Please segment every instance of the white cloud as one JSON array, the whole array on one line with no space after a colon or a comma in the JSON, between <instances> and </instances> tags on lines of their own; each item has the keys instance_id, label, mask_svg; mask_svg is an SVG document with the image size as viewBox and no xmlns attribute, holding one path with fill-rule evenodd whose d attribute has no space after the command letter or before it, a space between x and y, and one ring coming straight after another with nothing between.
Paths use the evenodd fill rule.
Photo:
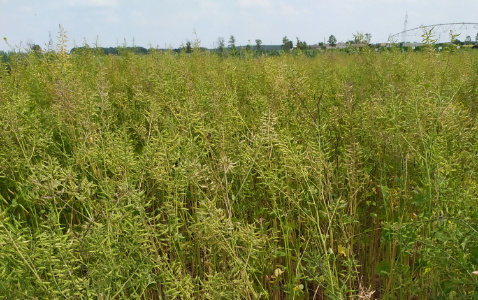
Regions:
<instances>
[{"instance_id":1,"label":"white cloud","mask_svg":"<svg viewBox=\"0 0 478 300\"><path fill-rule=\"evenodd\" d=\"M239 3L240 6L244 8L259 7L266 8L271 6L271 4L270 0L240 0Z\"/></svg>"},{"instance_id":2,"label":"white cloud","mask_svg":"<svg viewBox=\"0 0 478 300\"><path fill-rule=\"evenodd\" d=\"M21 7L21 10L24 12L31 12L33 11L33 7L31 6L25 5Z\"/></svg>"},{"instance_id":3,"label":"white cloud","mask_svg":"<svg viewBox=\"0 0 478 300\"><path fill-rule=\"evenodd\" d=\"M291 17L298 17L309 11L304 11L299 9L285 2L284 2L282 3L281 4L281 11L284 16Z\"/></svg>"},{"instance_id":4,"label":"white cloud","mask_svg":"<svg viewBox=\"0 0 478 300\"><path fill-rule=\"evenodd\" d=\"M138 11L132 11L130 14L131 17L134 18L141 19L139 18L144 18L144 16L142 12Z\"/></svg>"},{"instance_id":5,"label":"white cloud","mask_svg":"<svg viewBox=\"0 0 478 300\"><path fill-rule=\"evenodd\" d=\"M116 0L68 0L68 3L72 6L84 6L103 7L114 7L118 6L118 1Z\"/></svg>"},{"instance_id":6,"label":"white cloud","mask_svg":"<svg viewBox=\"0 0 478 300\"><path fill-rule=\"evenodd\" d=\"M117 15L115 14L111 14L107 16L106 15L106 20L108 23L115 24L119 24L121 22L121 18Z\"/></svg>"}]
</instances>

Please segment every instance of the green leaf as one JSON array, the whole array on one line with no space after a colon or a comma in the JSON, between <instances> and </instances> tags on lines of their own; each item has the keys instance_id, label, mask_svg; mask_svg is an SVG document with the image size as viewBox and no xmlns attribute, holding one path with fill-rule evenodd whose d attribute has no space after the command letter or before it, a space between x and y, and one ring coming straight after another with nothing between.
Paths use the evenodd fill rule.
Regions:
<instances>
[{"instance_id":1,"label":"green leaf","mask_svg":"<svg viewBox=\"0 0 478 300\"><path fill-rule=\"evenodd\" d=\"M382 231L382 237L384 241L384 242L389 243L393 241L394 239L394 233L395 233L392 228L384 228Z\"/></svg>"},{"instance_id":2,"label":"green leaf","mask_svg":"<svg viewBox=\"0 0 478 300\"><path fill-rule=\"evenodd\" d=\"M391 267L390 263L386 262L387 261L382 261L376 266L375 271L377 275L382 276L388 276L390 273Z\"/></svg>"},{"instance_id":3,"label":"green leaf","mask_svg":"<svg viewBox=\"0 0 478 300\"><path fill-rule=\"evenodd\" d=\"M287 254L285 252L281 251L275 251L274 253L275 257L285 257Z\"/></svg>"},{"instance_id":4,"label":"green leaf","mask_svg":"<svg viewBox=\"0 0 478 300\"><path fill-rule=\"evenodd\" d=\"M383 199L387 199L387 198L389 194L388 190L389 192L389 190L387 186L381 186L382 195Z\"/></svg>"}]
</instances>

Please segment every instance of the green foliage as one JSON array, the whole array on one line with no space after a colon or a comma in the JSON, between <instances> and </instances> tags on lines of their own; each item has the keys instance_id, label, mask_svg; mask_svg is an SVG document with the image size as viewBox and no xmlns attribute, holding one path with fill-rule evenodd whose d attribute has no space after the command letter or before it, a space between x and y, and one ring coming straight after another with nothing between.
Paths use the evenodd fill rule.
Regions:
<instances>
[{"instance_id":1,"label":"green foliage","mask_svg":"<svg viewBox=\"0 0 478 300\"><path fill-rule=\"evenodd\" d=\"M235 44L236 42L235 37L232 35L231 34L229 41L229 49L228 49L230 54L234 56L238 54L238 51Z\"/></svg>"},{"instance_id":2,"label":"green foliage","mask_svg":"<svg viewBox=\"0 0 478 300\"><path fill-rule=\"evenodd\" d=\"M282 43L282 50L286 51L284 52L289 52L293 47L293 42L286 37L288 36L284 36Z\"/></svg>"},{"instance_id":3,"label":"green foliage","mask_svg":"<svg viewBox=\"0 0 478 300\"><path fill-rule=\"evenodd\" d=\"M148 54L148 50L146 48L142 47L117 47L115 48L111 47L105 48L107 47L99 47L91 48L87 45L86 45L82 47L76 47L70 50L70 53L82 52L89 51L94 53L97 55L119 55L127 53L142 54Z\"/></svg>"},{"instance_id":4,"label":"green foliage","mask_svg":"<svg viewBox=\"0 0 478 300\"><path fill-rule=\"evenodd\" d=\"M261 50L262 40L258 39L255 40L256 44L256 50L259 51Z\"/></svg>"},{"instance_id":5,"label":"green foliage","mask_svg":"<svg viewBox=\"0 0 478 300\"><path fill-rule=\"evenodd\" d=\"M471 37L472 36L467 35L469 36L466 36L464 44L467 45L472 45L473 43Z\"/></svg>"},{"instance_id":6,"label":"green foliage","mask_svg":"<svg viewBox=\"0 0 478 300\"><path fill-rule=\"evenodd\" d=\"M301 51L308 50L309 48L309 47L305 41L300 41L298 37L297 36L297 41L296 48L299 50L303 50Z\"/></svg>"},{"instance_id":7,"label":"green foliage","mask_svg":"<svg viewBox=\"0 0 478 300\"><path fill-rule=\"evenodd\" d=\"M335 36L333 35L331 35L328 40L328 44L332 47L335 47L336 46L337 40Z\"/></svg>"},{"instance_id":8,"label":"green foliage","mask_svg":"<svg viewBox=\"0 0 478 300\"><path fill-rule=\"evenodd\" d=\"M18 54L7 56L11 71L0 69L0 298L19 299L344 299L348 298L377 299L463 299L476 297L478 282L471 272L478 270L477 151L478 52L402 53L398 47L379 54L366 48L351 55L332 51L312 57L307 51L274 57L258 56L244 49L236 56L220 56L192 49L188 55L153 51L149 56L126 52L118 56L95 55L94 51Z\"/></svg>"},{"instance_id":9,"label":"green foliage","mask_svg":"<svg viewBox=\"0 0 478 300\"><path fill-rule=\"evenodd\" d=\"M181 52L190 53L191 53L193 49L192 43L189 40L188 42L187 40L186 45L183 46L181 50L183 51Z\"/></svg>"},{"instance_id":10,"label":"green foliage","mask_svg":"<svg viewBox=\"0 0 478 300\"><path fill-rule=\"evenodd\" d=\"M225 42L223 37L219 37L217 41L218 47L217 45L217 49L218 53L222 54L224 52L225 48Z\"/></svg>"},{"instance_id":11,"label":"green foliage","mask_svg":"<svg viewBox=\"0 0 478 300\"><path fill-rule=\"evenodd\" d=\"M364 41L368 44L369 44L371 43L372 35L371 33L365 33L365 37Z\"/></svg>"},{"instance_id":12,"label":"green foliage","mask_svg":"<svg viewBox=\"0 0 478 300\"><path fill-rule=\"evenodd\" d=\"M423 34L421 35L424 47L425 47L427 53L430 55L435 52L435 45L438 39L435 36L434 32L434 28L427 29L423 26ZM452 42L459 41L455 39L457 37L453 37L455 38L452 38Z\"/></svg>"}]
</instances>

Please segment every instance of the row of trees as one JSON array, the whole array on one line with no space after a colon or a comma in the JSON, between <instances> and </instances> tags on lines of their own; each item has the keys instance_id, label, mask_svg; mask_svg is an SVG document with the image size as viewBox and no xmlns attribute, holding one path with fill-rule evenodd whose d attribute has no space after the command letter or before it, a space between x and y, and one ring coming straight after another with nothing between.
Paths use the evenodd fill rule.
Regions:
<instances>
[{"instance_id":1,"label":"row of trees","mask_svg":"<svg viewBox=\"0 0 478 300\"><path fill-rule=\"evenodd\" d=\"M354 44L358 44L365 43L369 44L371 40L372 35L369 33L361 34L363 33L356 33L358 34L354 34L354 40L350 40L346 43ZM285 50L288 51L293 48L293 42L288 39L286 35L283 39L282 47L284 51ZM300 41L298 37L297 39L296 48L301 50L305 50L310 48L309 47L305 41ZM335 47L337 44L337 40L335 36L334 35L330 35L328 40L327 42L330 47ZM325 44L321 41L318 46L325 47Z\"/></svg>"},{"instance_id":2,"label":"row of trees","mask_svg":"<svg viewBox=\"0 0 478 300\"><path fill-rule=\"evenodd\" d=\"M455 44L466 45L475 45L473 44L478 43L478 32L476 36L475 35L475 40L473 43L471 36L468 35L463 42L458 39L455 39L454 42Z\"/></svg>"},{"instance_id":3,"label":"row of trees","mask_svg":"<svg viewBox=\"0 0 478 300\"><path fill-rule=\"evenodd\" d=\"M237 50L236 44L236 40L234 36L232 35L231 34L228 44L230 49L235 50ZM219 45L218 49L220 50L224 50L225 46L224 42L224 38L220 37L219 39L218 37L218 45ZM255 49L258 50L262 50L262 40L260 39L256 39L255 42ZM249 44L245 47L251 49L252 49L251 43L249 41Z\"/></svg>"},{"instance_id":4,"label":"row of trees","mask_svg":"<svg viewBox=\"0 0 478 300\"><path fill-rule=\"evenodd\" d=\"M363 33L354 34L354 39L347 42L353 44L366 43L370 43L372 35L369 33L361 34ZM285 51L289 51L293 49L294 45L293 41L286 36L284 36L282 42L281 48ZM296 49L305 50L310 49L309 45L305 41L301 41L297 36L296 41ZM223 37L219 37L217 41L217 50L221 52L226 49L225 41ZM250 42L246 47L247 48L252 49L253 47L257 50L262 50L262 39L255 39L255 46L252 46ZM235 37L231 34L228 44L228 48L232 50L236 50L236 41ZM334 35L330 35L327 42L329 46L334 47L337 45L337 40ZM321 42L319 46L325 47L325 44Z\"/></svg>"},{"instance_id":5,"label":"row of trees","mask_svg":"<svg viewBox=\"0 0 478 300\"><path fill-rule=\"evenodd\" d=\"M353 39L348 41L347 40L347 44L364 44L362 43L370 44L372 36L371 33L364 33L366 34L360 33L358 33L353 35ZM328 40L328 42L329 46L334 47L337 45L337 40L335 36L333 35L331 35Z\"/></svg>"},{"instance_id":6,"label":"row of trees","mask_svg":"<svg viewBox=\"0 0 478 300\"><path fill-rule=\"evenodd\" d=\"M293 42L286 37L288 36L286 36L283 38L282 49L286 51L290 51L293 47ZM297 40L296 45L296 49L302 50L306 50L310 48L309 47L305 41L302 41L298 39L300 38L296 38Z\"/></svg>"},{"instance_id":7,"label":"row of trees","mask_svg":"<svg viewBox=\"0 0 478 300\"><path fill-rule=\"evenodd\" d=\"M224 52L226 49L231 53L239 53L240 49L259 51L276 51L281 50L288 52L294 49L294 42L286 36L283 37L281 45L271 45L263 46L263 43L261 39L256 39L253 46L250 40L247 46L236 46L236 38L231 34L227 46L223 37L218 37L216 50L220 53ZM116 55L120 52L133 52L139 54L148 54L148 49L141 47L135 47L105 48L97 47L96 50L100 50L103 54L111 54ZM347 41L347 44L370 44L372 36L370 33L357 33L353 35L353 39ZM329 47L337 47L337 39L334 35L330 35L327 41L327 45L324 41L317 44L323 49L326 49L328 44ZM186 44L177 49L173 49L173 51L191 53L195 47L199 47L198 45L193 45L189 40ZM456 39L452 43L459 45L472 45L478 42L478 32L473 42L471 36L467 36L464 42ZM307 50L311 48L305 41L301 41L297 36L296 40L295 49L302 50ZM42 51L39 45L30 45L30 49L34 52L42 52ZM71 50L71 52L80 51L89 48L87 44L85 47L76 47ZM200 47L201 51L208 49Z\"/></svg>"}]
</instances>

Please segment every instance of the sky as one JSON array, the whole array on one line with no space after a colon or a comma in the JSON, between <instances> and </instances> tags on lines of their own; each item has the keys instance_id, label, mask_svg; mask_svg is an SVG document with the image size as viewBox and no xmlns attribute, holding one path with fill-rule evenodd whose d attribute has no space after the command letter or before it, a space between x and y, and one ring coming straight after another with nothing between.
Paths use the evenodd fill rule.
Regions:
<instances>
[{"instance_id":1,"label":"sky","mask_svg":"<svg viewBox=\"0 0 478 300\"><path fill-rule=\"evenodd\" d=\"M255 44L255 39L261 39L263 44L281 44L284 36L295 42L297 37L310 45L328 40L330 35L334 35L339 42L353 39L353 33L372 33L372 43L386 42L390 34L400 33L404 27L405 15L408 14L407 29L426 25L456 22L478 22L478 0L472 0L234 0L144 0L136 1L114 0L0 0L0 52L23 48L30 44L37 44L45 49L51 37L56 44L60 25L64 28L69 39L68 47L97 44L102 47L133 46L168 48L177 48L189 41L199 40L202 47L213 48L217 46L219 37L223 37L227 45L231 34L235 37L237 45ZM478 26L473 35L473 40L478 30Z\"/></svg>"}]
</instances>

